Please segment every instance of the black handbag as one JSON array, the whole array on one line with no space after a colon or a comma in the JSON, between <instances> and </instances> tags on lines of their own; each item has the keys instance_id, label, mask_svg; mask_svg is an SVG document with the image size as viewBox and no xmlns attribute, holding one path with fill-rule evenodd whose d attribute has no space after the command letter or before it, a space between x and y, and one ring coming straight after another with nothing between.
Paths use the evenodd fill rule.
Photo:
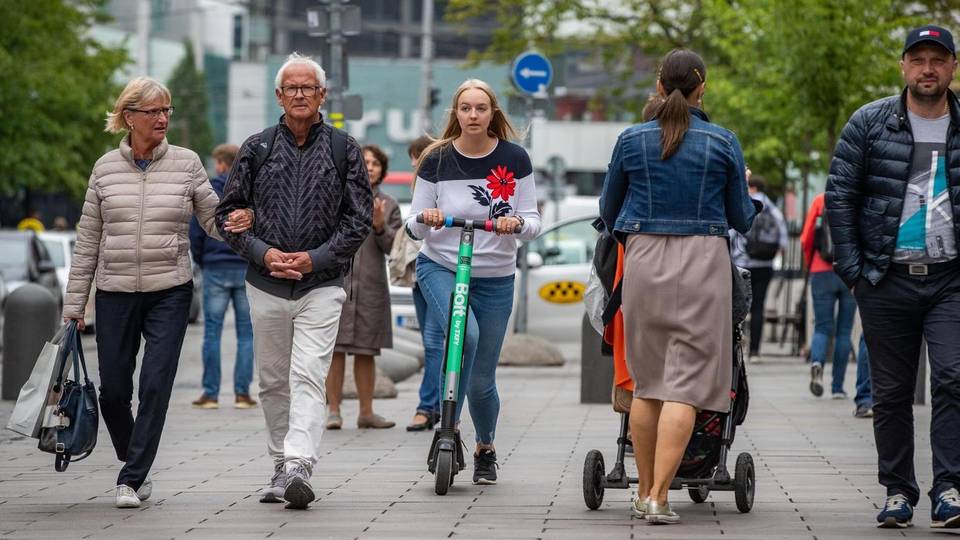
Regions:
<instances>
[{"instance_id":1,"label":"black handbag","mask_svg":"<svg viewBox=\"0 0 960 540\"><path fill-rule=\"evenodd\" d=\"M54 414L56 426L42 428L38 449L55 454L55 469L59 472L65 471L70 462L83 460L91 454L96 444L99 420L98 402L95 387L89 379L79 335L75 327L68 330L71 334L68 344L69 349L62 359L65 364L71 358L73 364L72 375L75 380L62 380L65 369L61 369L53 390L61 395L59 402ZM82 368L83 383L78 382Z\"/></svg>"}]
</instances>

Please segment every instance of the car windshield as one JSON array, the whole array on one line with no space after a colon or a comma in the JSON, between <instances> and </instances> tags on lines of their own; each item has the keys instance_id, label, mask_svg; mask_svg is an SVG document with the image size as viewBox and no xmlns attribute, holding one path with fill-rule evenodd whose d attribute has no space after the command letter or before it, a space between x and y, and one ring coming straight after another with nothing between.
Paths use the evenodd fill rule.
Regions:
<instances>
[{"instance_id":1,"label":"car windshield","mask_svg":"<svg viewBox=\"0 0 960 540\"><path fill-rule=\"evenodd\" d=\"M592 219L578 220L558 226L545 232L531 243L529 249L533 252L539 253L543 259L545 265L576 264L583 264L592 261L596 240L598 234L591 224Z\"/></svg>"},{"instance_id":2,"label":"car windshield","mask_svg":"<svg viewBox=\"0 0 960 540\"><path fill-rule=\"evenodd\" d=\"M412 203L412 193L408 184L393 184L381 183L379 189L392 197L400 204Z\"/></svg>"},{"instance_id":3,"label":"car windshield","mask_svg":"<svg viewBox=\"0 0 960 540\"><path fill-rule=\"evenodd\" d=\"M24 240L20 238L4 238L0 237L0 251L3 255L0 259L0 269L3 273L4 279L9 282L26 279L27 271L27 249L26 251Z\"/></svg>"},{"instance_id":4,"label":"car windshield","mask_svg":"<svg viewBox=\"0 0 960 540\"><path fill-rule=\"evenodd\" d=\"M62 268L66 266L65 260L63 243L59 241L48 239L43 239L42 241L48 252L51 260L56 268Z\"/></svg>"}]
</instances>

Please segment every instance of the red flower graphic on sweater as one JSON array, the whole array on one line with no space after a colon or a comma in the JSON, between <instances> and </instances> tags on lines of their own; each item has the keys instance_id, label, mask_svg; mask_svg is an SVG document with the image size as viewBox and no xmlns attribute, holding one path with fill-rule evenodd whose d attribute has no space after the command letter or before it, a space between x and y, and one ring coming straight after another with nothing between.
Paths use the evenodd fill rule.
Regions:
<instances>
[{"instance_id":1,"label":"red flower graphic on sweater","mask_svg":"<svg viewBox=\"0 0 960 540\"><path fill-rule=\"evenodd\" d=\"M507 202L515 193L516 183L514 173L508 170L505 166L498 166L494 169L491 169L491 174L486 177L488 183L486 187L490 190L492 198L499 198Z\"/></svg>"}]
</instances>

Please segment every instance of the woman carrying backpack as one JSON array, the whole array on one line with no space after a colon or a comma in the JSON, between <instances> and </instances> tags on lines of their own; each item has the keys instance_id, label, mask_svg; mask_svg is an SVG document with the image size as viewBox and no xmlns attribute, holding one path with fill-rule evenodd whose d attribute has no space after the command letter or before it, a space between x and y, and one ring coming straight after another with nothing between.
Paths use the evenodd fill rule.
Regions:
<instances>
[{"instance_id":1,"label":"woman carrying backpack","mask_svg":"<svg viewBox=\"0 0 960 540\"><path fill-rule=\"evenodd\" d=\"M801 243L805 263L809 268L811 293L814 311L814 333L810 348L811 376L809 388L814 397L823 396L823 370L830 338L834 337L832 380L832 399L848 399L843 387L848 360L852 349L851 334L857 308L856 299L832 268L832 251L824 209L824 193L813 198L801 235Z\"/></svg>"},{"instance_id":2,"label":"woman carrying backpack","mask_svg":"<svg viewBox=\"0 0 960 540\"><path fill-rule=\"evenodd\" d=\"M632 511L652 524L678 523L679 517L668 505L667 494L692 432L697 409L725 412L729 410L733 360L732 271L726 236L731 227L742 233L749 230L759 206L748 196L744 161L737 137L730 131L711 123L700 107L705 88L706 68L701 58L692 51L677 49L663 57L656 90L664 99L656 105L654 120L630 127L617 140L600 199L601 215L606 228L625 245L622 305L625 327L631 330L625 341L627 364L635 385L629 419L640 482Z\"/></svg>"}]
</instances>

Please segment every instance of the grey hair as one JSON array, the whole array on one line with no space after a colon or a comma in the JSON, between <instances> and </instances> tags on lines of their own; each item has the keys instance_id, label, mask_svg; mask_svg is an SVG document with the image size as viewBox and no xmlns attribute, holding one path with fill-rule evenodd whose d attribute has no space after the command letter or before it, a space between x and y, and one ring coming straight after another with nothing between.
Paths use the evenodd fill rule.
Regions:
<instances>
[{"instance_id":1,"label":"grey hair","mask_svg":"<svg viewBox=\"0 0 960 540\"><path fill-rule=\"evenodd\" d=\"M321 66L309 56L304 55L294 52L288 56L285 62L278 71L275 78L275 88L279 89L281 87L283 74L286 68L292 65L308 65L314 69L319 86L325 88L326 84L325 73Z\"/></svg>"},{"instance_id":2,"label":"grey hair","mask_svg":"<svg viewBox=\"0 0 960 540\"><path fill-rule=\"evenodd\" d=\"M161 83L149 77L138 77L128 83L115 102L113 110L107 113L105 131L112 133L120 133L130 130L123 117L124 110L140 108L142 104L160 98L167 104L171 104L171 95L169 90Z\"/></svg>"}]
</instances>

